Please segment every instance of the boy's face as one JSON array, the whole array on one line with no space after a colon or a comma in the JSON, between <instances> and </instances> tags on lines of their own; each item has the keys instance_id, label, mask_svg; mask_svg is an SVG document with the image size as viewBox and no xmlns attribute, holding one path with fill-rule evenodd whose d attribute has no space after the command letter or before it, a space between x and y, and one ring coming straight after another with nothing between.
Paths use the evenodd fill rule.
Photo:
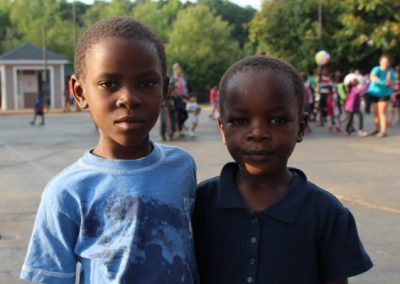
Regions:
<instances>
[{"instance_id":1,"label":"boy's face","mask_svg":"<svg viewBox=\"0 0 400 284\"><path fill-rule=\"evenodd\" d=\"M293 88L276 75L265 71L245 71L235 74L228 83L223 105L223 115L218 122L224 142L233 158L244 171L252 175L264 175L279 174L286 170L288 160L297 142L301 142L306 121L304 117L300 117L299 107L294 94Z\"/></svg>"},{"instance_id":2,"label":"boy's face","mask_svg":"<svg viewBox=\"0 0 400 284\"><path fill-rule=\"evenodd\" d=\"M156 122L158 117L163 97L167 90L167 78L163 78L161 67L161 63L155 48L148 42L132 39L124 39L113 37L108 37L95 44L87 51L85 63L84 78L73 78L74 94L81 107L89 109L95 123L99 129L100 137L99 142L94 151L96 155L108 158L131 159L143 157L149 153L149 132Z\"/></svg>"}]
</instances>

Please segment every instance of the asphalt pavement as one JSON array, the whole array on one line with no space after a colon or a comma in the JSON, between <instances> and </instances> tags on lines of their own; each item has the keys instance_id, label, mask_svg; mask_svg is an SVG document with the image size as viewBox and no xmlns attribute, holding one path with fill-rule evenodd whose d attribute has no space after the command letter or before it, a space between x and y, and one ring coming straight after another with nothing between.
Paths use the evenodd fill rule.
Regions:
<instances>
[{"instance_id":1,"label":"asphalt pavement","mask_svg":"<svg viewBox=\"0 0 400 284\"><path fill-rule=\"evenodd\" d=\"M312 124L312 131L296 148L288 165L300 168L305 172L310 180L339 197L352 212L356 219L361 238L374 263L374 267L365 274L350 279L350 283L381 284L400 283L400 180L399 176L400 164L400 128L391 127L387 138L380 139L375 137L360 138L355 136L348 137L342 133L329 133L327 129L317 127ZM63 113L58 111L47 114L45 126L33 126L29 124L31 113L17 112L0 115L0 284L27 283L17 279L22 265L42 191L48 180L62 169L78 159L84 151L93 147L97 141L97 132L87 112L75 113ZM182 147L192 152L197 164L199 181L219 174L221 166L231 159L222 143L214 121L208 118L208 108L202 112L196 139L186 137L165 143ZM151 133L152 140L159 142L160 137L157 125ZM365 116L366 129L372 130L371 116Z\"/></svg>"}]
</instances>

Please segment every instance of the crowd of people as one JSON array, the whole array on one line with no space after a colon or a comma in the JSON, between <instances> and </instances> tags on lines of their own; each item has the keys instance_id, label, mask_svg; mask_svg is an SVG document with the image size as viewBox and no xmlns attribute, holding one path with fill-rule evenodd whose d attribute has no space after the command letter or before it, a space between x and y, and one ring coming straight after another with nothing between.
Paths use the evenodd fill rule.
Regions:
<instances>
[{"instance_id":1,"label":"crowd of people","mask_svg":"<svg viewBox=\"0 0 400 284\"><path fill-rule=\"evenodd\" d=\"M387 128L396 124L400 128L400 66L392 68L389 56L382 55L378 65L372 68L370 72L363 73L356 69L344 74L340 71L331 72L328 65L318 67L317 75L302 73L304 84L304 111L309 114L308 124L305 130L306 133L313 131L311 125L322 127L328 126L328 132L343 133L349 136L356 135L360 137L372 136L383 138L388 135ZM173 67L173 75L170 81L168 96L162 106L160 130L162 141L172 140L178 137L184 137L188 133L191 138L196 137L195 130L198 125L200 110L196 97L192 95L190 86L181 66L176 62ZM211 109L208 117L214 120L219 118L218 91L218 84L212 84L209 90L209 102ZM364 128L365 122L364 114L372 114L374 128L368 131ZM257 53L257 57L266 55ZM190 122L185 124L186 120Z\"/></svg>"},{"instance_id":2,"label":"crowd of people","mask_svg":"<svg viewBox=\"0 0 400 284\"><path fill-rule=\"evenodd\" d=\"M183 71L182 66L178 63L173 64L173 74L170 79L169 83L168 94L162 105L160 116L160 132L162 141L172 140L179 137L185 137L187 133L191 139L196 137L195 131L198 125L201 108L197 102L197 97L191 93L191 87L188 80ZM184 124L188 121L188 125Z\"/></svg>"},{"instance_id":3,"label":"crowd of people","mask_svg":"<svg viewBox=\"0 0 400 284\"><path fill-rule=\"evenodd\" d=\"M355 134L361 137L372 136L382 138L388 136L387 128L394 124L396 112L399 114L397 123L400 127L400 67L392 69L389 56L384 55L380 58L379 65L373 67L371 71L363 74L358 70L352 70L344 77L340 71L337 71L332 74L327 66L320 67L316 77L303 73L305 96L305 111L309 113L309 122L316 122L316 126L323 127L327 124L329 132L345 133L349 136ZM372 113L374 129L367 132L364 128L364 114ZM354 126L355 118L358 119L358 127ZM309 127L308 131L312 131Z\"/></svg>"}]
</instances>

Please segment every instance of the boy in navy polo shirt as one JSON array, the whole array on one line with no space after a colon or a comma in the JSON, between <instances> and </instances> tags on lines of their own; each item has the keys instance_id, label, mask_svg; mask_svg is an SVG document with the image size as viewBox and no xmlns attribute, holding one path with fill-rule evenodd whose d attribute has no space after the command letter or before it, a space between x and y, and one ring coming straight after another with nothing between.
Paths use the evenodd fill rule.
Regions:
<instances>
[{"instance_id":1,"label":"boy in navy polo shirt","mask_svg":"<svg viewBox=\"0 0 400 284\"><path fill-rule=\"evenodd\" d=\"M201 283L211 284L231 283L304 284L321 283L338 284L347 283L347 278L371 269L372 264L359 239L353 215L333 195L309 182L301 170L287 167L287 162L296 144L302 141L308 117L303 112L303 83L300 75L292 66L278 59L257 56L243 59L230 67L220 81L220 105L221 117L217 120L223 140L235 162L226 164L223 168L220 176L205 181L198 186L193 221L196 254Z\"/></svg>"}]
</instances>

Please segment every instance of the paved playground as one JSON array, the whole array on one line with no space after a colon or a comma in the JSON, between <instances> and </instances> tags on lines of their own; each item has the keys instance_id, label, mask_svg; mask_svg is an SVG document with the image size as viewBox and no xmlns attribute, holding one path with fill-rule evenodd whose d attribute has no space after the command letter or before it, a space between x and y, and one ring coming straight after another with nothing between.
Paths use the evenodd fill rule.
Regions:
<instances>
[{"instance_id":1,"label":"paved playground","mask_svg":"<svg viewBox=\"0 0 400 284\"><path fill-rule=\"evenodd\" d=\"M392 127L387 138L383 139L372 137L361 138L355 137L347 137L343 134L330 133L325 129L312 126L313 130L297 147L289 165L303 169L311 180L335 194L350 208L356 218L361 238L374 263L374 267L367 273L350 279L350 283L378 284L387 284L400 283L400 180L399 176L400 162L400 129ZM26 283L18 279L42 190L49 179L66 166L78 159L84 151L92 147L97 142L97 132L87 112L80 113L51 113L47 115L46 126L33 126L29 124L31 114L14 113L5 115L0 113L0 273L0 284ZM167 143L183 147L192 153L197 163L199 181L218 174L222 164L230 160L213 121L208 118L207 108L202 113L197 139L184 138ZM153 140L157 143L160 139L157 126L151 134ZM367 129L372 129L370 116L365 117Z\"/></svg>"}]
</instances>

